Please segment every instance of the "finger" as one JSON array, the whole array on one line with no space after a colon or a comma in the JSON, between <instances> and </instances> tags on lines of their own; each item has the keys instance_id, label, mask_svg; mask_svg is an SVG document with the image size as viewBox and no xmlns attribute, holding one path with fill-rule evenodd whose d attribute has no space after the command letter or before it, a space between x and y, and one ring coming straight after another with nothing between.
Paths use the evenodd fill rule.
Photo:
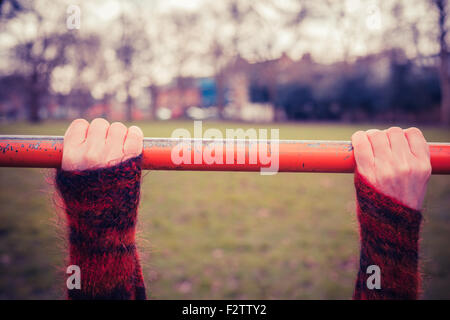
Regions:
<instances>
[{"instance_id":1,"label":"finger","mask_svg":"<svg viewBox=\"0 0 450 320\"><path fill-rule=\"evenodd\" d=\"M90 147L87 149L96 148L102 148L104 145L106 141L107 132L109 127L109 122L104 119L100 118L95 118L91 123L88 129L86 140L85 143Z\"/></svg>"},{"instance_id":2,"label":"finger","mask_svg":"<svg viewBox=\"0 0 450 320\"><path fill-rule=\"evenodd\" d=\"M385 132L376 129L372 129L367 131L367 135L372 147L373 152L375 160L385 161L390 159L392 155L391 150L390 144L387 136Z\"/></svg>"},{"instance_id":3,"label":"finger","mask_svg":"<svg viewBox=\"0 0 450 320\"><path fill-rule=\"evenodd\" d=\"M106 151L108 155L108 161L121 160L123 156L123 147L127 133L127 127L123 124L119 122L114 122L109 127L106 139Z\"/></svg>"},{"instance_id":4,"label":"finger","mask_svg":"<svg viewBox=\"0 0 450 320\"><path fill-rule=\"evenodd\" d=\"M77 119L73 121L72 121L65 133L64 138L64 145L67 146L72 147L80 145L86 139L86 135L89 125L88 121L87 121L83 119Z\"/></svg>"},{"instance_id":5,"label":"finger","mask_svg":"<svg viewBox=\"0 0 450 320\"><path fill-rule=\"evenodd\" d=\"M141 154L143 149L143 140L144 136L142 131L139 127L135 126L131 126L128 130L127 134L123 148L123 150L125 157L123 158L128 159L137 156Z\"/></svg>"},{"instance_id":6,"label":"finger","mask_svg":"<svg viewBox=\"0 0 450 320\"><path fill-rule=\"evenodd\" d=\"M396 161L401 161L405 163L411 158L412 154L407 140L404 132L401 128L397 127L391 127L385 131L390 143L392 155L396 158Z\"/></svg>"},{"instance_id":7,"label":"finger","mask_svg":"<svg viewBox=\"0 0 450 320\"><path fill-rule=\"evenodd\" d=\"M366 133L362 131L356 131L352 136L352 143L354 151L354 155L357 169L361 174L367 178L372 175L374 164L374 157L371 145Z\"/></svg>"},{"instance_id":8,"label":"finger","mask_svg":"<svg viewBox=\"0 0 450 320\"><path fill-rule=\"evenodd\" d=\"M411 151L413 155L417 157L418 159L429 160L430 156L429 146L428 145L422 133L418 128L413 127L405 130L404 130L406 138L408 142Z\"/></svg>"},{"instance_id":9,"label":"finger","mask_svg":"<svg viewBox=\"0 0 450 320\"><path fill-rule=\"evenodd\" d=\"M86 149L83 155L87 168L91 168L106 165L105 160L107 155L104 152L107 132L109 127L109 123L103 119L98 118L92 121L88 129L87 137L85 143Z\"/></svg>"}]
</instances>

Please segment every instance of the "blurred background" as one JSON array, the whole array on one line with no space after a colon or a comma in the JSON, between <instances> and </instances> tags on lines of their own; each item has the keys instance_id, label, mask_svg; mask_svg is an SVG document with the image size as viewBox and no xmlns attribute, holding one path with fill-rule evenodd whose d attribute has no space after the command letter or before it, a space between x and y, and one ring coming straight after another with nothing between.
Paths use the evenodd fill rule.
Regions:
<instances>
[{"instance_id":1,"label":"blurred background","mask_svg":"<svg viewBox=\"0 0 450 320\"><path fill-rule=\"evenodd\" d=\"M210 118L255 121L277 121L302 119L348 121L403 121L449 123L450 89L448 46L449 9L446 0L391 0L301 1L295 0L155 1L129 1L103 0L89 1L1 0L0 31L0 121L59 119L102 116L124 120L191 118Z\"/></svg>"},{"instance_id":2,"label":"blurred background","mask_svg":"<svg viewBox=\"0 0 450 320\"><path fill-rule=\"evenodd\" d=\"M192 130L192 120L204 120L204 128L268 128L278 128L282 139L303 139L348 140L354 131L377 127L381 129L394 125L420 127L429 141L450 142L450 62L449 49L450 5L447 0L277 0L194 0L186 1L164 0L93 0L89 1L41 0L0 0L0 134L63 135L71 119L100 117L141 126L146 136L168 137L176 127ZM274 299L347 299L351 297L358 264L358 239L352 176L341 174L281 174L263 177L256 173L161 172L149 173L144 179L139 228L143 267L149 296L155 299L181 298L202 299ZM0 299L64 299L65 242L63 229L53 201L52 172L36 169L0 168ZM432 176L427 196L421 256L424 285L423 298L450 298L450 253L447 249L450 238L450 182L447 176Z\"/></svg>"}]
</instances>

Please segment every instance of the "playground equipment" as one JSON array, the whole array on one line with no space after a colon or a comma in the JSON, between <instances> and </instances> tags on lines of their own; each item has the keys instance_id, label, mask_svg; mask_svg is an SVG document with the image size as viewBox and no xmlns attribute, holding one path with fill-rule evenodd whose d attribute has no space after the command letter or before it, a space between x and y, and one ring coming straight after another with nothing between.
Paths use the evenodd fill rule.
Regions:
<instances>
[{"instance_id":1,"label":"playground equipment","mask_svg":"<svg viewBox=\"0 0 450 320\"><path fill-rule=\"evenodd\" d=\"M354 171L355 164L351 142L345 141L317 141L295 140L264 141L260 140L206 140L162 138L144 138L143 169L154 170L182 170L205 171L259 171L270 166L259 157L258 151L264 145L268 153L278 152L278 172L321 172L350 173ZM63 137L55 136L14 136L0 135L0 167L58 168L61 164L63 145ZM450 174L450 143L429 143L430 149L432 170L432 174ZM177 164L172 161L172 151L175 146L184 147L191 153L190 158L198 160ZM223 149L223 160L212 163L204 158L204 151L211 152L208 148ZM231 163L225 158L228 146L234 146ZM239 161L238 152L243 152L245 161Z\"/></svg>"}]
</instances>

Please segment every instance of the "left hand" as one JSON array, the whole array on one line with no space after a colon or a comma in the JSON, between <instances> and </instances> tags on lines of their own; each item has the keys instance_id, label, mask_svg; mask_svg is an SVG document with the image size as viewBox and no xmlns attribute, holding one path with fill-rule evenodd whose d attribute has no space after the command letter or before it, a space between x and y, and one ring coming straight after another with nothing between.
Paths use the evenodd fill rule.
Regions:
<instances>
[{"instance_id":1,"label":"left hand","mask_svg":"<svg viewBox=\"0 0 450 320\"><path fill-rule=\"evenodd\" d=\"M143 149L143 134L140 128L135 126L128 128L123 124L119 122L112 123L111 126L105 119L97 118L90 123L83 119L74 120L70 125L65 133L64 140L62 163L62 169L67 171L106 168L141 154Z\"/></svg>"}]
</instances>

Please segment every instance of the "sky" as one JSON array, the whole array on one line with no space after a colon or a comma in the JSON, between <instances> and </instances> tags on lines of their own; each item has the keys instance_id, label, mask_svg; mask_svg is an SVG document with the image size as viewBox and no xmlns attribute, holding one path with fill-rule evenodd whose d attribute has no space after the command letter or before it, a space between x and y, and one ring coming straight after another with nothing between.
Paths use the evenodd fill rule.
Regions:
<instances>
[{"instance_id":1,"label":"sky","mask_svg":"<svg viewBox=\"0 0 450 320\"><path fill-rule=\"evenodd\" d=\"M413 1L405 0L332 0L324 1L306 0L302 2L297 0L280 0L274 1L277 7L288 12L299 9L298 4L307 2L316 12L313 19L306 19L298 31L288 30L283 26L283 16L271 7L265 4L265 0L255 0L253 3L258 13L265 18L266 23L256 29L244 29L247 38L241 45L241 51L245 58L253 61L261 58L254 55L253 51L255 44L263 46L271 45L270 53L262 58L275 58L285 52L295 59L300 58L303 54L310 53L315 60L322 63L331 63L341 60L345 57L352 59L356 57L378 52L389 46L398 44L405 49L408 56L436 54L438 48L432 36L421 37L416 47L408 38L408 34L403 31L388 32L394 27L406 21L418 21L418 29L421 34L431 34L435 28L436 14L430 10L429 0L413 0L415 5L410 5ZM74 0L34 0L42 2L41 9L50 21L70 4L80 5L81 11L81 32L97 31L107 41L113 38L117 32L116 24L122 13L130 10L130 1L112 0L92 0L88 1ZM160 20L151 21L174 11L201 11L207 5L223 6L223 1L211 0L140 0L139 3L149 26L147 31L158 34L162 32L159 28ZM0 33L0 57L4 57L8 49L20 38L32 37L37 32L35 22L22 19L9 27L15 32ZM152 47L160 51L159 64L155 68L160 82L170 81L174 71L170 55L164 52L167 48L157 45ZM185 67L184 74L203 76L213 73L213 66L205 64L202 59L195 59ZM216 22L210 19L205 21L199 33L201 39L219 38L225 35L214 33ZM403 20L398 22L391 14L393 6L397 3L404 3ZM200 52L207 49L208 40L185 44ZM345 3L344 9L348 17L341 19L333 7L343 2ZM0 59L0 69L7 67L7 59ZM50 4L56 4L52 10L48 10ZM222 28L222 32L227 32L227 28ZM165 40L170 44L170 39Z\"/></svg>"},{"instance_id":2,"label":"sky","mask_svg":"<svg viewBox=\"0 0 450 320\"><path fill-rule=\"evenodd\" d=\"M430 28L434 28L435 16L429 9L429 0L416 0L412 1L400 0L330 0L331 4L344 1L346 13L351 17L336 22L336 17L326 16L316 19L308 19L302 24L303 36L299 38L293 36L291 32L278 28L281 23L279 15L261 1L254 1L258 10L270 23L271 31L275 34L273 42L278 55L286 51L296 59L305 53L311 53L315 59L321 62L329 63L342 59L346 50L350 56L359 56L378 51L384 46L379 40L367 40L368 36L375 39L398 22L392 20L390 11L396 2L403 2L405 19L413 20L419 18L420 22L419 29L426 33ZM167 13L173 10L184 10L189 11L202 10L202 6L216 0L151 0L142 2L146 8L156 13ZM119 0L98 0L87 2L93 14L91 17L94 24L98 25L98 20L110 21L118 18L124 6ZM423 41L419 44L422 54L426 55L435 53L437 48L434 43ZM276 5L287 10L296 7L291 4L297 0L278 0ZM411 46L404 46L410 56L415 54L415 49ZM291 49L293 41L300 44L295 48ZM391 41L398 41L394 35ZM399 34L399 38L406 35ZM266 29L259 32L268 32ZM352 44L341 44L348 42Z\"/></svg>"}]
</instances>

